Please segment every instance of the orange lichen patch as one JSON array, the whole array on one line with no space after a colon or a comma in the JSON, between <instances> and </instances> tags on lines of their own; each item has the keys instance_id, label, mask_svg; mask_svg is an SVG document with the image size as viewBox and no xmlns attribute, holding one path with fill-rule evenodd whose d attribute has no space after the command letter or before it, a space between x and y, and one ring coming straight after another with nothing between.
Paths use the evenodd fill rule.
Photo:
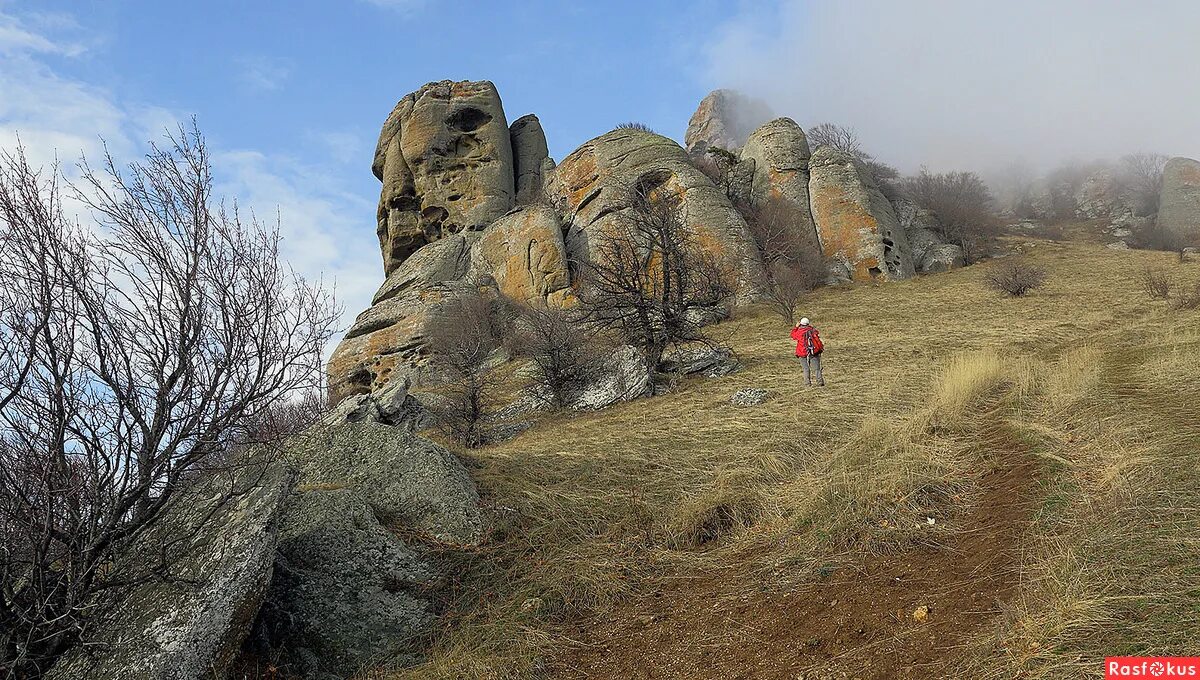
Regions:
<instances>
[{"instance_id":1,"label":"orange lichen patch","mask_svg":"<svg viewBox=\"0 0 1200 680\"><path fill-rule=\"evenodd\" d=\"M1196 165L1191 163L1186 163L1179 166L1176 171L1176 176L1185 184L1200 185L1200 165Z\"/></svg>"},{"instance_id":2,"label":"orange lichen patch","mask_svg":"<svg viewBox=\"0 0 1200 680\"><path fill-rule=\"evenodd\" d=\"M870 270L879 266L876 256L861 252L862 235L864 231L875 232L879 227L878 221L858 203L843 192L831 187L822 187L810 196L813 218L816 223L825 255L839 255L852 264L853 276L856 280L870 280L872 276Z\"/></svg>"}]
</instances>

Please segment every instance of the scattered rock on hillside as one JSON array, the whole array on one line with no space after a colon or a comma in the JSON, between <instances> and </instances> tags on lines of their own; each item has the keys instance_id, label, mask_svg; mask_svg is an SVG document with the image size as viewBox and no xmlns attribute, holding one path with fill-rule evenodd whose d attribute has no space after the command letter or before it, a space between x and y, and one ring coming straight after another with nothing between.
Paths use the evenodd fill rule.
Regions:
<instances>
[{"instance_id":1,"label":"scattered rock on hillside","mask_svg":"<svg viewBox=\"0 0 1200 680\"><path fill-rule=\"evenodd\" d=\"M377 215L377 227L386 273L390 274L410 255L425 244L464 230L480 230L513 207L515 188L512 144L500 97L491 81L463 82L442 81L430 83L401 99L385 122L376 149L372 170L383 183ZM528 151L532 144L523 144L522 149Z\"/></svg>"},{"instance_id":2,"label":"scattered rock on hillside","mask_svg":"<svg viewBox=\"0 0 1200 680\"><path fill-rule=\"evenodd\" d=\"M1200 233L1200 161L1176 156L1167 162L1163 171L1157 218L1157 227L1161 232L1186 239L1197 238Z\"/></svg>"},{"instance_id":3,"label":"scattered rock on hillside","mask_svg":"<svg viewBox=\"0 0 1200 680\"><path fill-rule=\"evenodd\" d=\"M760 126L749 137L741 151L741 159L754 161L754 173L751 193L754 200L760 204L773 197L785 200L796 208L798 219L797 228L815 235L815 231L809 207L809 166L810 152L808 142L802 129L791 118L778 118Z\"/></svg>"},{"instance_id":4,"label":"scattered rock on hillside","mask_svg":"<svg viewBox=\"0 0 1200 680\"><path fill-rule=\"evenodd\" d=\"M542 191L544 169L552 166L548 153L548 147L543 129L537 116L532 113L517 119L510 127L510 138L514 165L515 199L518 205L523 205L538 197Z\"/></svg>"},{"instance_id":5,"label":"scattered rock on hillside","mask_svg":"<svg viewBox=\"0 0 1200 680\"><path fill-rule=\"evenodd\" d=\"M661 365L662 371L684 375L700 374L712 378L731 374L740 369L740 364L729 349L701 344L698 345L672 349L665 353Z\"/></svg>"},{"instance_id":6,"label":"scattered rock on hillside","mask_svg":"<svg viewBox=\"0 0 1200 680\"><path fill-rule=\"evenodd\" d=\"M573 410L594 410L603 408L622 401L629 401L646 396L652 392L652 377L646 365L646 359L640 350L628 345L623 345L610 353L605 359L595 378L570 405Z\"/></svg>"},{"instance_id":7,"label":"scattered rock on hillside","mask_svg":"<svg viewBox=\"0 0 1200 680\"><path fill-rule=\"evenodd\" d=\"M729 89L717 89L704 97L690 119L685 136L685 145L688 149L703 152L711 145L730 150L737 150L743 145L750 134L756 127L773 117L770 107L763 101Z\"/></svg>"},{"instance_id":8,"label":"scattered rock on hillside","mask_svg":"<svg viewBox=\"0 0 1200 680\"><path fill-rule=\"evenodd\" d=\"M614 214L628 208L628 188L635 186L672 191L681 198L687 226L693 231L700 247L731 263L742 282L759 280L761 269L748 226L723 193L702 172L692 165L686 152L674 141L653 133L629 128L620 128L589 141L561 161L546 181L546 191L569 226L566 241L568 257L589 262L596 254L593 239L598 239L618 218Z\"/></svg>"},{"instance_id":9,"label":"scattered rock on hillside","mask_svg":"<svg viewBox=\"0 0 1200 680\"><path fill-rule=\"evenodd\" d=\"M80 644L65 655L46 677L51 680L107 680L113 678L135 678L147 680L202 680L225 676L251 627L271 580L281 510L296 478L279 465L247 465L232 481L223 475L181 494L131 551L119 557L119 575L141 583L109 592L98 604L102 613L92 620ZM169 566L159 573L162 550L167 550Z\"/></svg>"},{"instance_id":10,"label":"scattered rock on hillside","mask_svg":"<svg viewBox=\"0 0 1200 680\"><path fill-rule=\"evenodd\" d=\"M734 393L730 399L730 403L736 406L746 407L759 405L765 402L768 398L770 394L768 390L761 388L743 388Z\"/></svg>"},{"instance_id":11,"label":"scattered rock on hillside","mask_svg":"<svg viewBox=\"0 0 1200 680\"><path fill-rule=\"evenodd\" d=\"M939 224L936 217L931 211L921 208L911 201L906 199L893 200L893 206L908 239L915 271L926 274L946 271L965 265L965 254L960 246L942 241L938 235Z\"/></svg>"},{"instance_id":12,"label":"scattered rock on hillside","mask_svg":"<svg viewBox=\"0 0 1200 680\"><path fill-rule=\"evenodd\" d=\"M915 270L907 237L891 205L861 163L848 154L826 146L818 149L810 160L810 200L812 213L825 255L836 260L840 277L856 280L896 280L911 277Z\"/></svg>"},{"instance_id":13,"label":"scattered rock on hillside","mask_svg":"<svg viewBox=\"0 0 1200 680\"><path fill-rule=\"evenodd\" d=\"M369 421L316 428L291 442L286 455L303 470L298 493L281 520L276 572L256 628L256 643L285 653L285 661L306 678L345 678L386 657L404 666L419 660L414 641L429 632L445 594L448 567L425 544L435 542L441 550L477 544L484 532L475 488L462 464L445 449L418 435Z\"/></svg>"},{"instance_id":14,"label":"scattered rock on hillside","mask_svg":"<svg viewBox=\"0 0 1200 680\"><path fill-rule=\"evenodd\" d=\"M433 426L433 417L419 400L409 393L410 382L406 377L389 382L380 389L374 392L349 396L337 404L321 421L330 426L348 423L368 421L401 428L413 432L423 430Z\"/></svg>"}]
</instances>

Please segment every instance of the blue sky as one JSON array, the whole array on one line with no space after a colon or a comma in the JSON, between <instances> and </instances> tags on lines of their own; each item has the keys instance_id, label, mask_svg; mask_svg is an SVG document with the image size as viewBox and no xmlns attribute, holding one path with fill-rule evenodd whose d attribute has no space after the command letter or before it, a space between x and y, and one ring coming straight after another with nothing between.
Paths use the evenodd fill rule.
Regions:
<instances>
[{"instance_id":1,"label":"blue sky","mask_svg":"<svg viewBox=\"0 0 1200 680\"><path fill-rule=\"evenodd\" d=\"M349 318L365 307L383 275L374 233L374 206L379 187L369 168L379 126L399 98L430 80L490 79L498 85L509 120L534 111L543 121L552 155L560 159L581 143L626 120L638 120L680 139L691 111L709 88L703 38L728 20L737 7L726 2L703 0L681 8L677 3L441 2L434 0L336 0L175 2L159 0L0 0L0 145L11 146L17 132L35 158L75 160L80 152L95 155L102 136L119 157L132 159L166 127L195 114L215 151L221 188L267 216L281 214L289 258L306 274L334 279Z\"/></svg>"},{"instance_id":2,"label":"blue sky","mask_svg":"<svg viewBox=\"0 0 1200 680\"><path fill-rule=\"evenodd\" d=\"M398 99L432 79L490 79L500 91L509 121L529 112L539 114L555 159L617 124L635 119L679 140L697 103L710 88L732 86L758 96L805 127L828 120L854 127L868 151L908 172L919 167L997 171L1020 161L1042 169L1064 159L1089 160L1142 150L1200 158L1200 93L1192 75L1200 58L1200 3L1189 0L904 0L736 0L576 2L443 2L439 0L74 0L0 0L0 147L11 148L18 133L35 160L97 155L102 136L119 158L132 159L166 128L195 115L210 140L222 190L266 217L280 216L289 258L302 273L334 280L349 319L366 307L383 274L373 227L379 185L368 169L379 127Z\"/></svg>"}]
</instances>

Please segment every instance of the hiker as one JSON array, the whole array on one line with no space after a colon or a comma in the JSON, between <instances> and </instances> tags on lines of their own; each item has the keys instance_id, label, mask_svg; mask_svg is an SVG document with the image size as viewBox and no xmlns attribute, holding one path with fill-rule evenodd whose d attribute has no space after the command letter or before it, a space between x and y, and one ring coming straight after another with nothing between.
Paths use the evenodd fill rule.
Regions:
<instances>
[{"instance_id":1,"label":"hiker","mask_svg":"<svg viewBox=\"0 0 1200 680\"><path fill-rule=\"evenodd\" d=\"M814 376L818 386L825 386L821 365L821 354L823 350L823 344L816 328L812 326L808 318L802 318L791 332L791 338L797 342L795 353L796 357L801 361L805 381L808 386L812 387Z\"/></svg>"}]
</instances>

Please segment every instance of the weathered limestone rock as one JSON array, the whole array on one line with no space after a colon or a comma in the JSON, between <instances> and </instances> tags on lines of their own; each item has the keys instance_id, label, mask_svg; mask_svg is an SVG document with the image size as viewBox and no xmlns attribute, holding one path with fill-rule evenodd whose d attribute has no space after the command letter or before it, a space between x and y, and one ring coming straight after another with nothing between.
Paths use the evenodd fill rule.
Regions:
<instances>
[{"instance_id":1,"label":"weathered limestone rock","mask_svg":"<svg viewBox=\"0 0 1200 680\"><path fill-rule=\"evenodd\" d=\"M450 304L466 295L478 293L495 294L495 285L465 279L471 267L471 251L480 234L471 233L451 236L428 245L403 262L387 279L376 294L372 306L360 314L331 356L328 367L330 402L336 404L352 394L363 394L382 388L391 381L407 378L418 384L429 377L425 351L430 326Z\"/></svg>"},{"instance_id":2,"label":"weathered limestone rock","mask_svg":"<svg viewBox=\"0 0 1200 680\"><path fill-rule=\"evenodd\" d=\"M372 170L383 183L377 217L377 227L386 273L390 274L412 253L425 244L460 231L481 229L509 210L514 200L513 156L509 130L498 93L491 81L465 82L442 81L428 84L401 99L385 122L376 149Z\"/></svg>"},{"instance_id":3,"label":"weathered limestone rock","mask_svg":"<svg viewBox=\"0 0 1200 680\"><path fill-rule=\"evenodd\" d=\"M514 164L515 194L517 204L522 205L527 204L541 193L543 182L543 172L548 162L552 169L554 163L549 159L547 143L543 129L536 115L528 114L514 121L510 128L510 137Z\"/></svg>"},{"instance_id":4,"label":"weathered limestone rock","mask_svg":"<svg viewBox=\"0 0 1200 680\"><path fill-rule=\"evenodd\" d=\"M762 404L770 397L770 393L767 389L761 388L743 388L734 393L730 399L730 403L735 406L745 407L756 406Z\"/></svg>"},{"instance_id":5,"label":"weathered limestone rock","mask_svg":"<svg viewBox=\"0 0 1200 680\"><path fill-rule=\"evenodd\" d=\"M570 408L577 410L594 410L603 408L622 401L629 401L648 395L652 392L652 378L646 364L646 358L637 348L627 345L622 345L608 355L593 380L571 404Z\"/></svg>"},{"instance_id":6,"label":"weathered limestone rock","mask_svg":"<svg viewBox=\"0 0 1200 680\"><path fill-rule=\"evenodd\" d=\"M725 260L738 274L741 282L760 281L761 266L747 224L725 196L706 176L690 163L687 153L674 141L653 133L634 129L620 128L589 141L564 159L546 179L546 192L569 226L565 240L569 258L590 261L596 253L592 239L600 237L619 218L615 214L629 208L629 187L639 186L654 190L667 190L678 196L684 211L684 220L694 234L699 246Z\"/></svg>"},{"instance_id":7,"label":"weathered limestone rock","mask_svg":"<svg viewBox=\"0 0 1200 680\"><path fill-rule=\"evenodd\" d=\"M809 145L802 129L791 118L778 118L762 125L750 135L741 152L741 159L753 161L754 174L751 192L753 199L761 205L769 198L783 199L795 207L799 221L796 226L810 234L815 234L815 227L810 213L808 187L810 179L809 165L810 155Z\"/></svg>"},{"instance_id":8,"label":"weathered limestone rock","mask_svg":"<svg viewBox=\"0 0 1200 680\"><path fill-rule=\"evenodd\" d=\"M1181 157L1176 157L1168 161L1164 168L1156 225L1161 232L1186 241L1200 239L1200 161Z\"/></svg>"},{"instance_id":9,"label":"weathered limestone rock","mask_svg":"<svg viewBox=\"0 0 1200 680\"><path fill-rule=\"evenodd\" d=\"M942 272L965 265L966 259L962 248L957 245L943 242L938 235L938 225L936 216L930 211L919 207L908 199L900 199L893 202L893 207L908 239L916 272L924 274Z\"/></svg>"},{"instance_id":10,"label":"weathered limestone rock","mask_svg":"<svg viewBox=\"0 0 1200 680\"><path fill-rule=\"evenodd\" d=\"M294 441L286 455L303 470L297 494L282 517L276 571L256 629L256 641L266 647L281 649L294 669L306 678L349 678L368 664L388 656L401 666L420 660L412 641L428 632L436 616L447 567L420 541L431 540L445 547L477 545L483 530L474 486L462 465L445 449L419 436L375 423L365 422L316 429Z\"/></svg>"},{"instance_id":11,"label":"weathered limestone rock","mask_svg":"<svg viewBox=\"0 0 1200 680\"><path fill-rule=\"evenodd\" d=\"M474 276L490 275L495 281L500 292L509 298L526 303L559 306L571 298L570 281L566 249L560 216L550 206L538 205L511 212L498 220L484 231L474 246L472 264Z\"/></svg>"},{"instance_id":12,"label":"weathered limestone rock","mask_svg":"<svg viewBox=\"0 0 1200 680\"><path fill-rule=\"evenodd\" d=\"M867 171L850 155L830 147L820 147L810 159L810 205L824 254L838 261L841 276L855 280L897 280L912 276L915 270L907 237L890 203L877 187Z\"/></svg>"},{"instance_id":13,"label":"weathered limestone rock","mask_svg":"<svg viewBox=\"0 0 1200 680\"><path fill-rule=\"evenodd\" d=\"M1089 219L1105 217L1112 217L1131 212L1122 199L1117 181L1111 169L1101 169L1090 175L1082 182L1074 197L1076 207L1075 211L1077 216Z\"/></svg>"},{"instance_id":14,"label":"weathered limestone rock","mask_svg":"<svg viewBox=\"0 0 1200 680\"><path fill-rule=\"evenodd\" d=\"M351 395L340 401L321 421L327 426L368 421L405 429L409 431L421 431L434 425L433 417L419 400L409 393L410 381L405 378L390 381L383 387L375 392Z\"/></svg>"},{"instance_id":15,"label":"weathered limestone rock","mask_svg":"<svg viewBox=\"0 0 1200 680\"><path fill-rule=\"evenodd\" d=\"M232 482L222 477L182 494L130 552L120 557L120 574L131 579L147 577L148 581L112 592L101 603L102 614L92 621L82 643L65 655L46 677L52 680L204 680L225 675L249 632L271 580L281 511L296 478L280 466L249 466ZM167 569L160 575L151 575L150 570L160 563L164 548L169 556Z\"/></svg>"},{"instance_id":16,"label":"weathered limestone rock","mask_svg":"<svg viewBox=\"0 0 1200 680\"><path fill-rule=\"evenodd\" d=\"M710 145L732 150L739 149L753 130L761 124L773 117L770 107L763 101L729 89L719 89L711 92L702 100L690 119L685 136L685 146L690 150L705 151Z\"/></svg>"}]
</instances>

